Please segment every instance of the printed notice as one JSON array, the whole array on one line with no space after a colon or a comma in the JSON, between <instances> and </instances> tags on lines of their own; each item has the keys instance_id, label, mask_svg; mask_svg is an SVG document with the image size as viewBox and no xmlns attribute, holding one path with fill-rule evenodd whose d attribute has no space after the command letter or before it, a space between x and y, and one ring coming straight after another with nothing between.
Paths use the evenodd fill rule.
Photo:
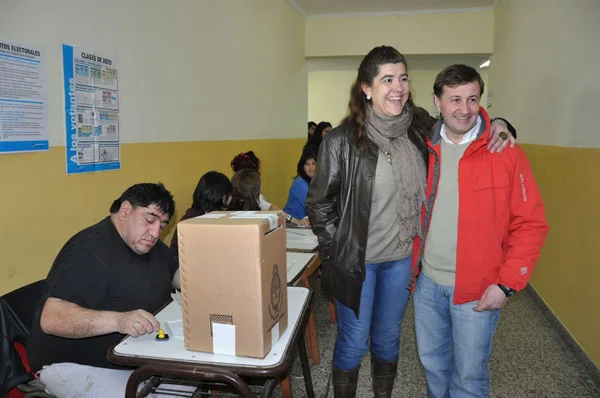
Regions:
<instances>
[{"instance_id":1,"label":"printed notice","mask_svg":"<svg viewBox=\"0 0 600 398\"><path fill-rule=\"evenodd\" d=\"M120 164L119 111L118 78L116 55L108 56L93 50L63 44L63 54L66 130L66 159L67 173L71 174L119 169Z\"/></svg>"},{"instance_id":2,"label":"printed notice","mask_svg":"<svg viewBox=\"0 0 600 398\"><path fill-rule=\"evenodd\" d=\"M0 38L0 153L12 153L38 151L44 151L49 149L48 130L47 90L45 71L45 53L41 48Z\"/></svg>"}]
</instances>

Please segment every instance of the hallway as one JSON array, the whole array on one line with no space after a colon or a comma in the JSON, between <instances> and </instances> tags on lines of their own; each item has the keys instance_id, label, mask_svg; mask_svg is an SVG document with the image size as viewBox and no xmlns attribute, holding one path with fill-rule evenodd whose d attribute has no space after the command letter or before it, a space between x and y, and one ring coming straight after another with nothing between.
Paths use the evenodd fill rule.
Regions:
<instances>
[{"instance_id":1,"label":"hallway","mask_svg":"<svg viewBox=\"0 0 600 398\"><path fill-rule=\"evenodd\" d=\"M595 385L584 365L564 342L557 331L553 328L528 291L523 291L511 298L502 313L494 342L494 351L491 362L491 397L500 398L540 397L549 398L569 398L600 397L600 386ZM393 397L426 397L426 385L422 369L418 361L414 329L412 300L404 317L398 377L396 381ZM316 398L333 397L333 390L329 379L333 348L337 329L329 317L327 302L318 286L315 291L315 313L321 358L320 364L310 366ZM363 398L371 397L370 359L367 355L362 362L357 393L357 397ZM302 397L306 395L298 358L291 376L295 397ZM276 391L276 397L281 393Z\"/></svg>"}]
</instances>

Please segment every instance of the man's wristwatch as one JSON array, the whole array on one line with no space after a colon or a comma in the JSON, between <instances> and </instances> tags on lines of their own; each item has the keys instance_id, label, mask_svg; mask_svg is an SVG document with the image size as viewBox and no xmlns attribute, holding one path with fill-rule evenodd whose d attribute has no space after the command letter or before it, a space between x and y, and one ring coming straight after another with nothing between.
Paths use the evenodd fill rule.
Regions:
<instances>
[{"instance_id":1,"label":"man's wristwatch","mask_svg":"<svg viewBox=\"0 0 600 398\"><path fill-rule=\"evenodd\" d=\"M506 297L510 297L514 295L516 292L516 290L501 284L497 284L498 287L502 290Z\"/></svg>"},{"instance_id":2,"label":"man's wristwatch","mask_svg":"<svg viewBox=\"0 0 600 398\"><path fill-rule=\"evenodd\" d=\"M286 217L286 222L291 223L292 221L292 217L293 219L292 215L288 214Z\"/></svg>"}]
</instances>

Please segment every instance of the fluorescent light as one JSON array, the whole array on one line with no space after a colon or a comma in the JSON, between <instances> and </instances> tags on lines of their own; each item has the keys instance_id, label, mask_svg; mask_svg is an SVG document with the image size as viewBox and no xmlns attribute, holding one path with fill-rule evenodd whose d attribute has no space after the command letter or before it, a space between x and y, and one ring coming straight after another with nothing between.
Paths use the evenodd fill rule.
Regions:
<instances>
[{"instance_id":1,"label":"fluorescent light","mask_svg":"<svg viewBox=\"0 0 600 398\"><path fill-rule=\"evenodd\" d=\"M482 68L486 68L490 66L490 61L489 59L479 65L479 68L484 69Z\"/></svg>"}]
</instances>

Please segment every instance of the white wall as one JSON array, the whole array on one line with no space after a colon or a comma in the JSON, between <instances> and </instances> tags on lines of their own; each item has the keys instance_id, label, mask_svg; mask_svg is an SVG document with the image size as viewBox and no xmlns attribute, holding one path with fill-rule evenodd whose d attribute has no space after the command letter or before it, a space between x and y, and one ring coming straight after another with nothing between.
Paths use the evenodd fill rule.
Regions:
<instances>
[{"instance_id":1,"label":"white wall","mask_svg":"<svg viewBox=\"0 0 600 398\"><path fill-rule=\"evenodd\" d=\"M49 103L50 145L65 145L64 110L61 47L62 43L87 47L102 53L116 54L119 62L120 126L122 143L294 137L305 135L307 110L307 70L304 55L304 19L284 0L180 0L174 1L152 0L106 0L101 2L88 0L1 0L0 5L0 37L46 48Z\"/></svg>"},{"instance_id":2,"label":"white wall","mask_svg":"<svg viewBox=\"0 0 600 398\"><path fill-rule=\"evenodd\" d=\"M317 123L321 121L328 121L335 127L347 113L350 89L351 85L356 78L356 71L313 71L308 73L308 119Z\"/></svg>"},{"instance_id":3,"label":"white wall","mask_svg":"<svg viewBox=\"0 0 600 398\"><path fill-rule=\"evenodd\" d=\"M444 13L431 13L369 17L349 17L309 18L306 22L306 57L341 56L362 56L375 46L384 44L393 46L405 54L466 54L491 53L493 49L493 11Z\"/></svg>"},{"instance_id":4,"label":"white wall","mask_svg":"<svg viewBox=\"0 0 600 398\"><path fill-rule=\"evenodd\" d=\"M599 77L600 55L600 24L598 20L600 13L600 0L504 0L496 10L496 18L494 40L494 53L490 70L490 84L494 92L493 111L506 116L519 128L519 141L527 143L575 147L600 147L600 136L597 132L598 114L600 107L600 81Z\"/></svg>"}]
</instances>

